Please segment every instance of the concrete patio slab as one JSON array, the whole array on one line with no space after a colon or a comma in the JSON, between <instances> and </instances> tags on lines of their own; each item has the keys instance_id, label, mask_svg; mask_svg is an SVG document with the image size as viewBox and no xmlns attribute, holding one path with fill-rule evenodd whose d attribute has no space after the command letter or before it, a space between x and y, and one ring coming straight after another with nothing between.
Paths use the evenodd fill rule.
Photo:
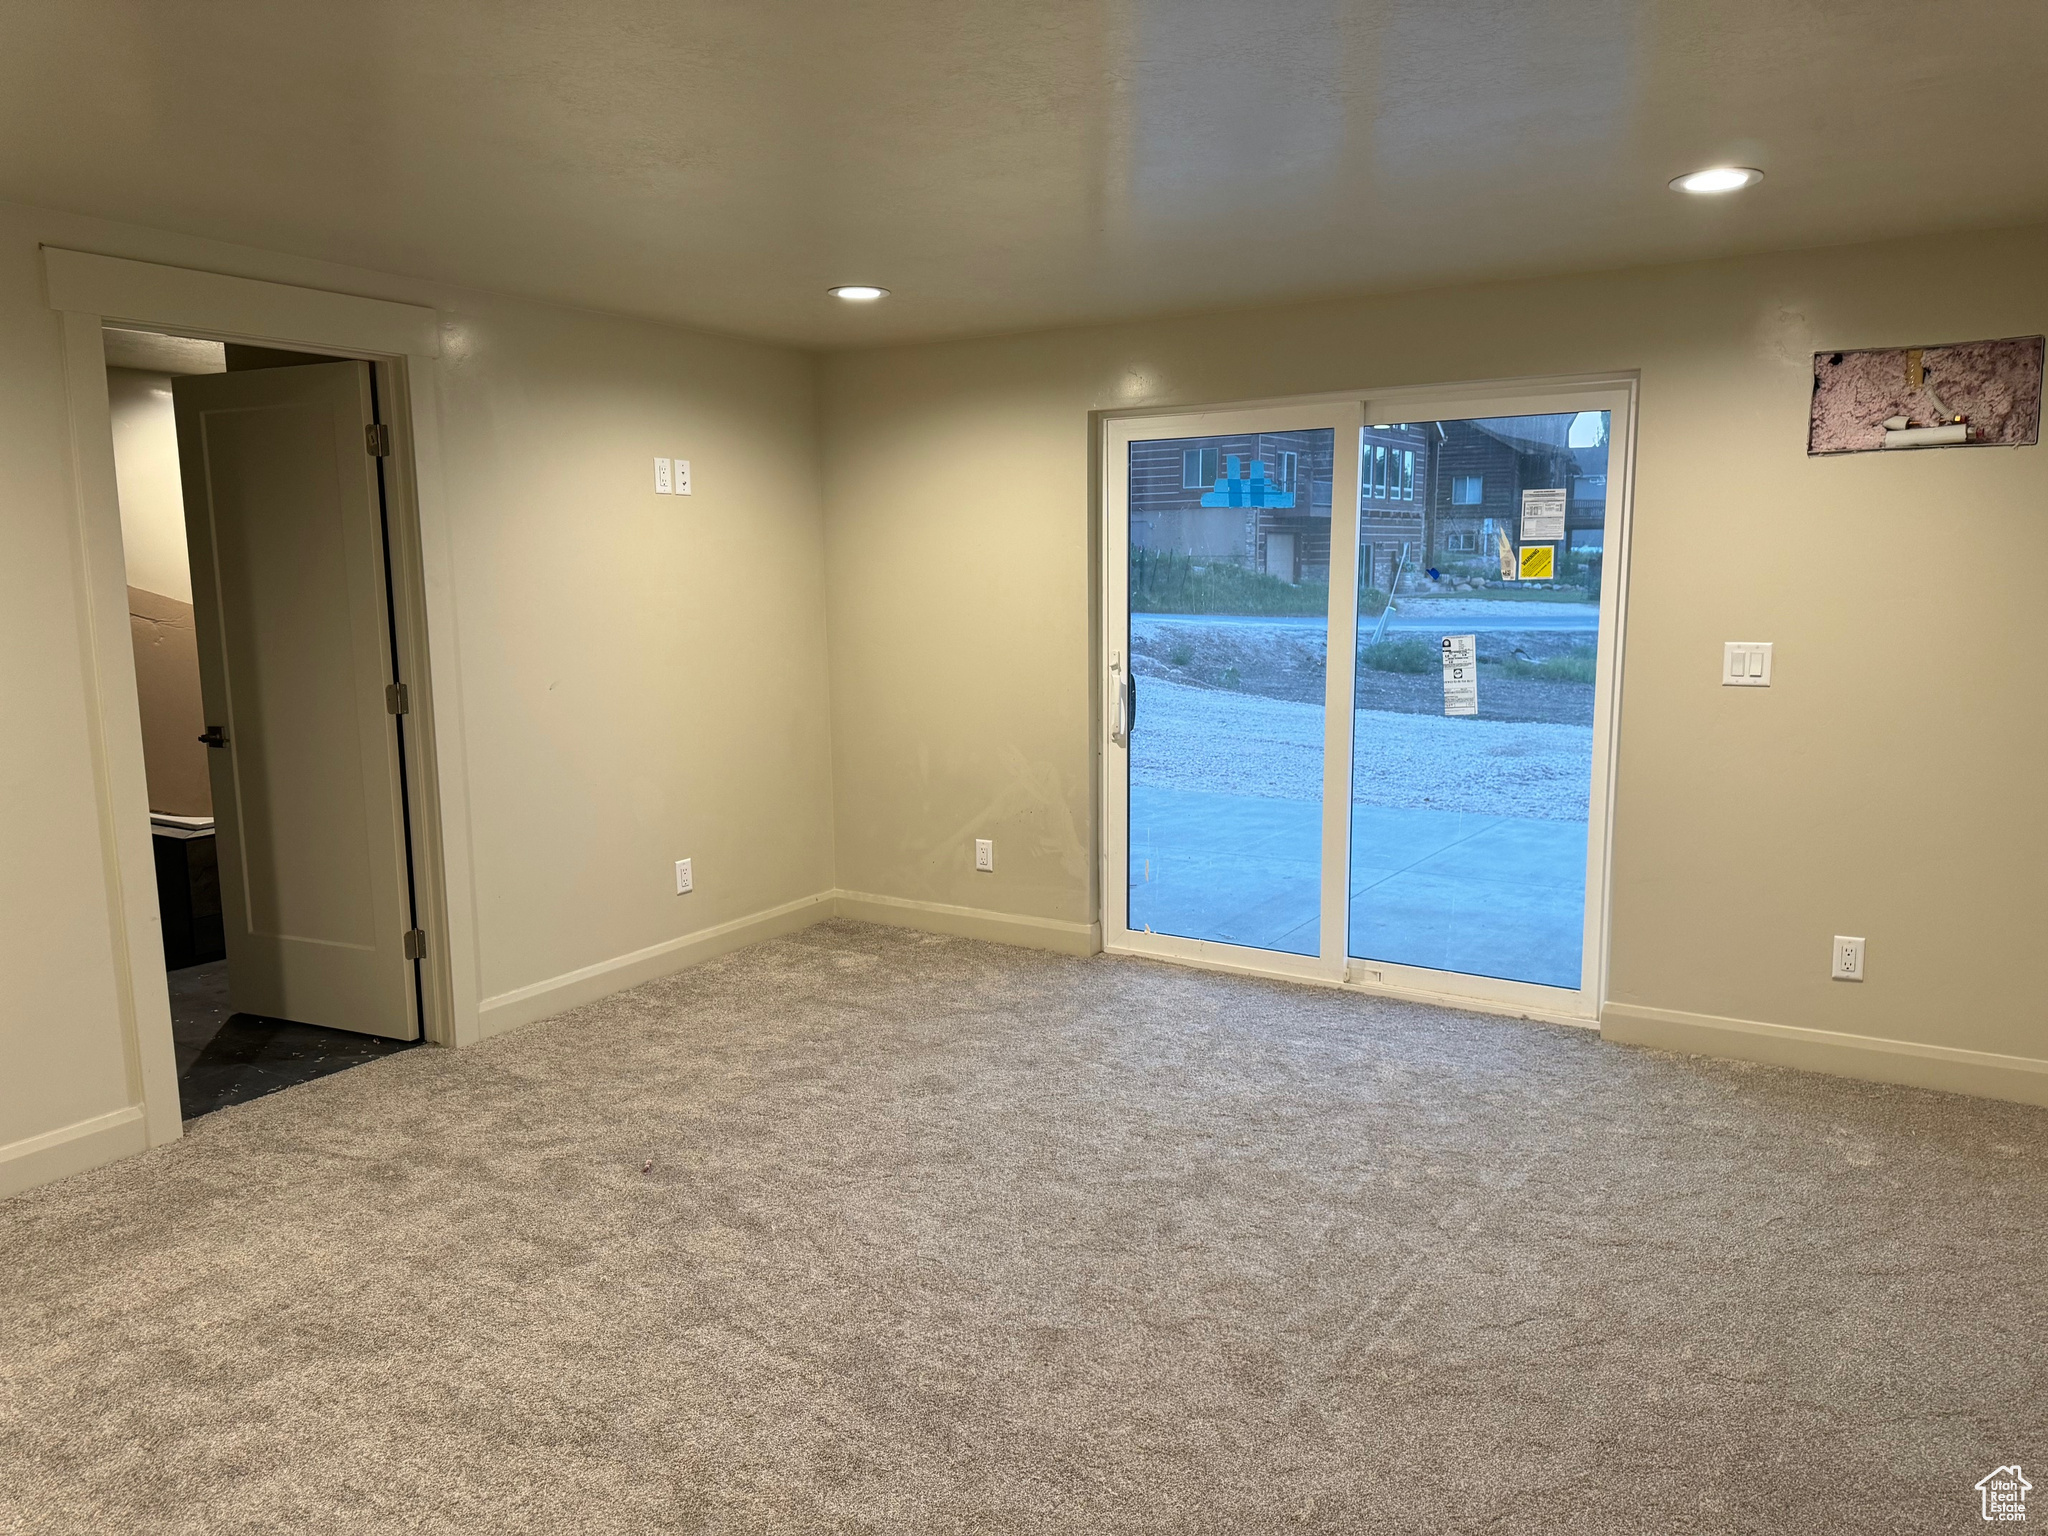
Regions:
<instances>
[{"instance_id":1,"label":"concrete patio slab","mask_svg":"<svg viewBox=\"0 0 2048 1536\"><path fill-rule=\"evenodd\" d=\"M1353 811L1351 956L1575 989L1580 982L1587 824L1358 804ZM1313 801L1132 786L1130 919L1134 929L1297 954L1317 954L1320 928L1320 807Z\"/></svg>"}]
</instances>

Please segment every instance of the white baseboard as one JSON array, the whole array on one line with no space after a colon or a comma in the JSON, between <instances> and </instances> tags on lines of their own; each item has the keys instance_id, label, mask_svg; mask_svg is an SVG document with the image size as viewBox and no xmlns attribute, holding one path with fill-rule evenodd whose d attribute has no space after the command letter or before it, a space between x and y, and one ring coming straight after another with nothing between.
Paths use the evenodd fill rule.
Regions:
<instances>
[{"instance_id":1,"label":"white baseboard","mask_svg":"<svg viewBox=\"0 0 2048 1536\"><path fill-rule=\"evenodd\" d=\"M1073 954L1093 954L1101 948L1097 926L835 890L803 897L780 906L485 999L479 1006L480 1033L485 1038L548 1017L743 947L804 928L834 916L915 928ZM149 1145L143 1108L133 1105L0 1147L0 1199L141 1152Z\"/></svg>"},{"instance_id":2,"label":"white baseboard","mask_svg":"<svg viewBox=\"0 0 2048 1536\"><path fill-rule=\"evenodd\" d=\"M836 915L847 919L907 927L1080 956L1096 954L1102 949L1100 925L996 912L983 909L844 890L834 892Z\"/></svg>"},{"instance_id":3,"label":"white baseboard","mask_svg":"<svg viewBox=\"0 0 2048 1536\"><path fill-rule=\"evenodd\" d=\"M147 1126L141 1105L131 1105L45 1133L0 1146L0 1199L103 1165L147 1149Z\"/></svg>"},{"instance_id":4,"label":"white baseboard","mask_svg":"<svg viewBox=\"0 0 2048 1536\"><path fill-rule=\"evenodd\" d=\"M1694 1054L1735 1058L1854 1078L2048 1106L2048 1060L1632 1005L1609 1003L1601 1012L1601 1035L1612 1041Z\"/></svg>"},{"instance_id":5,"label":"white baseboard","mask_svg":"<svg viewBox=\"0 0 2048 1536\"><path fill-rule=\"evenodd\" d=\"M484 999L479 1006L480 1038L487 1038L689 967L735 949L798 930L834 916L921 929L1079 955L1093 954L1100 949L1098 926L833 889L804 897L771 909Z\"/></svg>"},{"instance_id":6,"label":"white baseboard","mask_svg":"<svg viewBox=\"0 0 2048 1536\"><path fill-rule=\"evenodd\" d=\"M834 894L828 890L792 902L482 1000L479 1006L480 1036L486 1038L568 1010L653 979L671 974L735 949L802 929L833 915Z\"/></svg>"}]
</instances>

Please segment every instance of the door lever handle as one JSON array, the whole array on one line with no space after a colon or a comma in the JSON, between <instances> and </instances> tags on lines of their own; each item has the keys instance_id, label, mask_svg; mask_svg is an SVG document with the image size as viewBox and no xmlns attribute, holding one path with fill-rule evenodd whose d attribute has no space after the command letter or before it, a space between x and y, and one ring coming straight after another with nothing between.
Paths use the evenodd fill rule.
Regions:
<instances>
[{"instance_id":1,"label":"door lever handle","mask_svg":"<svg viewBox=\"0 0 2048 1536\"><path fill-rule=\"evenodd\" d=\"M203 733L195 739L210 748L223 749L229 743L225 727L217 725L208 725Z\"/></svg>"}]
</instances>

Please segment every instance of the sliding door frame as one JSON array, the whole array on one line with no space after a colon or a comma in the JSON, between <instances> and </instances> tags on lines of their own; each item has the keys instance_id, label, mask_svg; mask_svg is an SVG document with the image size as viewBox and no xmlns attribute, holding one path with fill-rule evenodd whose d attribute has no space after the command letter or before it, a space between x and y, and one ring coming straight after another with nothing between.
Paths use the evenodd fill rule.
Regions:
<instances>
[{"instance_id":1,"label":"sliding door frame","mask_svg":"<svg viewBox=\"0 0 2048 1536\"><path fill-rule=\"evenodd\" d=\"M1103 949L1233 972L1268 976L1595 1028L1606 993L1611 913L1610 884L1639 386L1636 374L1624 373L1370 390L1223 406L1108 413L1101 418L1100 550L1103 598L1099 679L1103 707L1101 889ZM1356 635L1356 575L1361 509L1356 489L1360 430L1367 422L1463 419L1596 410L1609 412L1609 462L1598 629L1581 976L1578 989L1563 988L1348 957ZM1134 441L1248 430L1247 421L1314 427L1337 424L1337 472L1333 474L1330 642L1326 680L1321 953L1311 958L1128 929L1128 749L1113 736L1120 706L1114 661L1128 668L1128 446Z\"/></svg>"},{"instance_id":2,"label":"sliding door frame","mask_svg":"<svg viewBox=\"0 0 2048 1536\"><path fill-rule=\"evenodd\" d=\"M1305 956L1135 930L1129 927L1129 738L1116 732L1129 665L1128 459L1131 442L1280 431L1329 430L1333 432L1329 634L1355 633L1359 452L1363 423L1363 402L1355 398L1110 417L1104 421L1102 685L1105 723L1103 749L1102 928L1104 949L1333 985L1343 982L1346 963L1344 882L1328 879L1331 867L1348 867L1349 797L1322 796L1318 956ZM1329 645L1324 710L1347 709L1354 684L1355 659L1351 645ZM1324 785L1350 783L1352 745L1350 734L1325 732ZM1351 499L1349 540L1344 535L1344 495Z\"/></svg>"}]
</instances>

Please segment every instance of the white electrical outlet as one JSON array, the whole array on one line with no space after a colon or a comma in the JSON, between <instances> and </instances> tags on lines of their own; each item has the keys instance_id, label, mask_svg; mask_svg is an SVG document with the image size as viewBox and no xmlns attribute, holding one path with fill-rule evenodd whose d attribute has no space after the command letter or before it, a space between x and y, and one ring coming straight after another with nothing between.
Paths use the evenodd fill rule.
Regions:
<instances>
[{"instance_id":1,"label":"white electrical outlet","mask_svg":"<svg viewBox=\"0 0 2048 1536\"><path fill-rule=\"evenodd\" d=\"M1724 642L1723 686L1770 687L1773 645L1769 642Z\"/></svg>"},{"instance_id":2,"label":"white electrical outlet","mask_svg":"<svg viewBox=\"0 0 2048 1536\"><path fill-rule=\"evenodd\" d=\"M673 461L673 494L680 496L692 495L690 461L678 458Z\"/></svg>"},{"instance_id":3,"label":"white electrical outlet","mask_svg":"<svg viewBox=\"0 0 2048 1536\"><path fill-rule=\"evenodd\" d=\"M1831 978L1859 983L1865 979L1865 939L1861 937L1839 936L1833 938Z\"/></svg>"},{"instance_id":4,"label":"white electrical outlet","mask_svg":"<svg viewBox=\"0 0 2048 1536\"><path fill-rule=\"evenodd\" d=\"M975 839L975 869L979 872L993 872L994 868L993 843L992 839Z\"/></svg>"},{"instance_id":5,"label":"white electrical outlet","mask_svg":"<svg viewBox=\"0 0 2048 1536\"><path fill-rule=\"evenodd\" d=\"M674 466L669 458L657 457L653 459L654 469L654 490L656 494L671 495L673 486L672 470Z\"/></svg>"},{"instance_id":6,"label":"white electrical outlet","mask_svg":"<svg viewBox=\"0 0 2048 1536\"><path fill-rule=\"evenodd\" d=\"M675 865L676 894L680 895L692 893L693 887L692 859L685 858L677 861Z\"/></svg>"}]
</instances>

